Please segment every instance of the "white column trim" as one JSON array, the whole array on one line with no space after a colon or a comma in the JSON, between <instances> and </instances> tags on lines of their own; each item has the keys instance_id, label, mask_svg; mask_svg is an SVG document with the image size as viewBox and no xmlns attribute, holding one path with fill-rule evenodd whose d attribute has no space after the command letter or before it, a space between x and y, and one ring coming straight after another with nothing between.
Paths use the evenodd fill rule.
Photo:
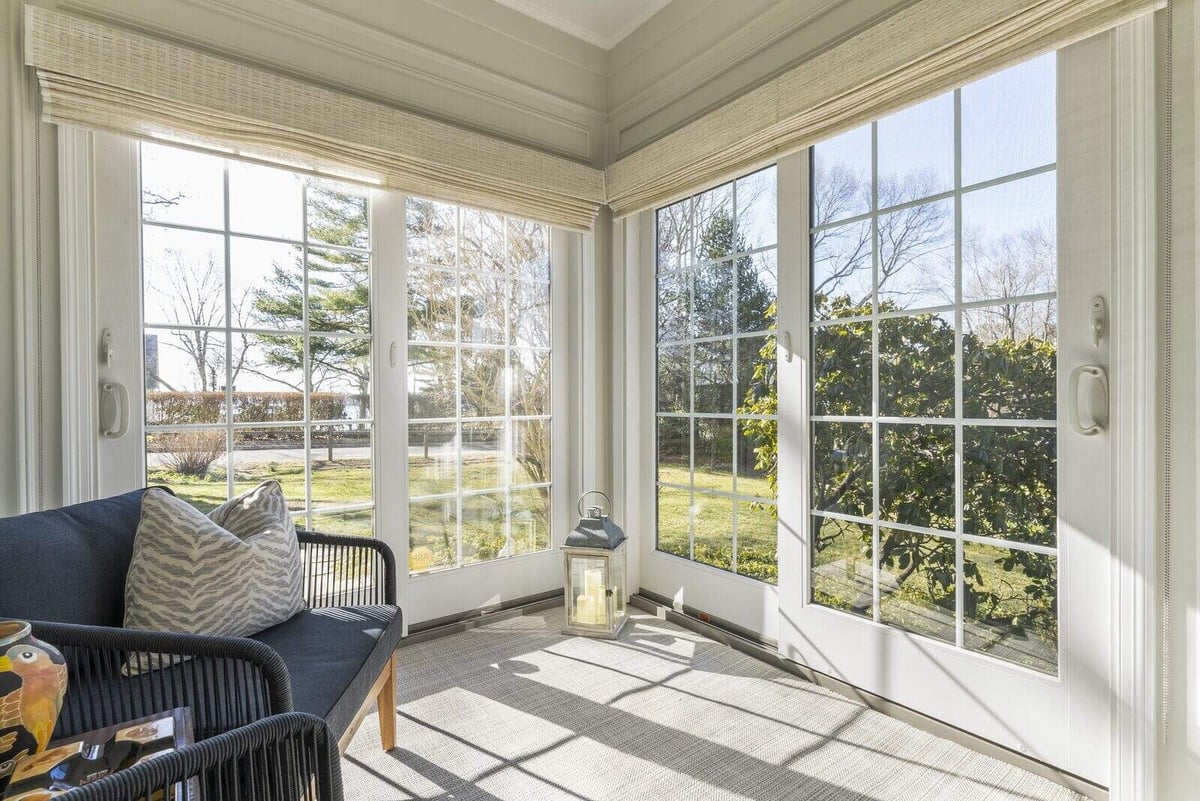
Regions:
<instances>
[{"instance_id":1,"label":"white column trim","mask_svg":"<svg viewBox=\"0 0 1200 801\"><path fill-rule=\"evenodd\" d=\"M62 357L61 365L62 463L62 502L69 504L95 499L98 491L98 473L96 391L98 347L95 322L95 268L93 160L93 138L90 132L71 127L60 127L58 136L60 288Z\"/></svg>"},{"instance_id":2,"label":"white column trim","mask_svg":"<svg viewBox=\"0 0 1200 801\"><path fill-rule=\"evenodd\" d=\"M1112 801L1154 801L1157 732L1157 668L1156 627L1158 499L1157 369L1159 340L1157 316L1157 145L1154 20L1145 16L1114 31L1114 266L1111 299L1113 409L1126 416L1113 427L1112 592L1111 692L1112 700L1112 769L1109 794Z\"/></svg>"}]
</instances>

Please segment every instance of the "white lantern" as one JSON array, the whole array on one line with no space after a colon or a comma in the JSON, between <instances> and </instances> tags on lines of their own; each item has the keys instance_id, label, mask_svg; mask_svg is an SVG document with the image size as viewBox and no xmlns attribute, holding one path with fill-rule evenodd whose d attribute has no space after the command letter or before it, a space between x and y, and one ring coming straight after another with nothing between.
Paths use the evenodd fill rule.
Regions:
<instances>
[{"instance_id":1,"label":"white lantern","mask_svg":"<svg viewBox=\"0 0 1200 801\"><path fill-rule=\"evenodd\" d=\"M603 496L611 510L611 501L605 493L590 490L581 496L577 505L581 519L579 524L567 537L562 548L564 559L566 619L564 633L615 639L628 619L626 577L626 538L622 529L613 523L603 507L593 506L583 509L583 499L592 494Z\"/></svg>"}]
</instances>

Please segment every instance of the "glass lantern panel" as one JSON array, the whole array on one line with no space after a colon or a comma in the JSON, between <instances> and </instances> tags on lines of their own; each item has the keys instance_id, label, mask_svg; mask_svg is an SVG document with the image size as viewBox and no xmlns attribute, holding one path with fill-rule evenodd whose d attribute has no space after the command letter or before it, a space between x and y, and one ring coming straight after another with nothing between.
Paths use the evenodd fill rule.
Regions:
<instances>
[{"instance_id":1,"label":"glass lantern panel","mask_svg":"<svg viewBox=\"0 0 1200 801\"><path fill-rule=\"evenodd\" d=\"M568 588L571 595L569 607L569 624L608 626L607 603L605 574L607 558L571 555L568 559L570 572Z\"/></svg>"},{"instance_id":2,"label":"glass lantern panel","mask_svg":"<svg viewBox=\"0 0 1200 801\"><path fill-rule=\"evenodd\" d=\"M612 561L612 582L614 590L614 619L619 618L626 613L626 549L623 543L614 554Z\"/></svg>"}]
</instances>

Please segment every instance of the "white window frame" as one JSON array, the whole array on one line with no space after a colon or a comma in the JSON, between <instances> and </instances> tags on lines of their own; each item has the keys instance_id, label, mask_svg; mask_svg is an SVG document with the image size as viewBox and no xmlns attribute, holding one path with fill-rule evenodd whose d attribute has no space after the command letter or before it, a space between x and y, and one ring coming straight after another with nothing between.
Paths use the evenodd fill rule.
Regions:
<instances>
[{"instance_id":1,"label":"white window frame","mask_svg":"<svg viewBox=\"0 0 1200 801\"><path fill-rule=\"evenodd\" d=\"M596 364L584 365L579 357L584 330L581 318L583 283L579 272L596 237L551 227L551 414L554 420L551 546L548 550L412 577L408 573L406 341L405 194L373 188L370 199L372 340L373 468L376 537L390 546L396 557L399 600L405 612L405 626L469 614L552 592L562 587L562 569L557 547L574 522L571 517L583 474L583 455L578 435L582 380L595 377ZM62 240L73 256L63 263L64 274L72 277L72 303L97 310L90 320L81 322L64 348L78 357L63 364L65 386L96 388L98 381L118 381L137 394L143 383L140 234L141 214L137 142L115 135L62 128L67 171L59 178L65 188L88 187L96 203L80 204L62 230ZM63 442L64 451L86 446L74 463L80 486L76 501L109 496L141 487L145 481L144 412L135 399L126 436L118 439L99 438L94 413L95 396L89 392L89 401L63 410L75 422ZM119 350L111 367L96 362L101 329L111 327L118 342L136 343Z\"/></svg>"}]
</instances>

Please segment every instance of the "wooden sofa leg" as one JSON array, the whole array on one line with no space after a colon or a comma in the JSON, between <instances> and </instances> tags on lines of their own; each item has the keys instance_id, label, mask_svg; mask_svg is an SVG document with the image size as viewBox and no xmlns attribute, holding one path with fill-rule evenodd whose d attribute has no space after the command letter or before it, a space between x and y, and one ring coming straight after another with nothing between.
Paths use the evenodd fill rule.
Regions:
<instances>
[{"instance_id":1,"label":"wooden sofa leg","mask_svg":"<svg viewBox=\"0 0 1200 801\"><path fill-rule=\"evenodd\" d=\"M390 751L394 749L396 744L396 704L395 700L396 668L395 655L393 654L386 667L387 675L381 687L377 697L378 712L380 727L380 737L383 750Z\"/></svg>"}]
</instances>

